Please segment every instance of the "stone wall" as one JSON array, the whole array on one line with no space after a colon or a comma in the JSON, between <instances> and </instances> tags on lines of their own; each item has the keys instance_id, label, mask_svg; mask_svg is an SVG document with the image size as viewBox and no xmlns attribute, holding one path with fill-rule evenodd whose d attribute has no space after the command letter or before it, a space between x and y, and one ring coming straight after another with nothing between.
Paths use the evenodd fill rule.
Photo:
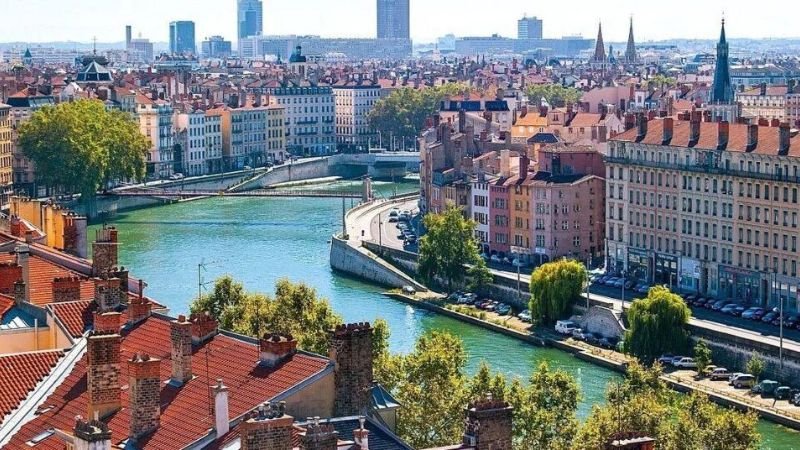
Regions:
<instances>
[{"instance_id":1,"label":"stone wall","mask_svg":"<svg viewBox=\"0 0 800 450\"><path fill-rule=\"evenodd\" d=\"M425 288L399 270L380 259L364 248L357 248L351 245L344 239L334 236L331 241L330 262L332 268L341 272L382 285L395 288L400 288L409 284L419 291L425 290Z\"/></svg>"},{"instance_id":2,"label":"stone wall","mask_svg":"<svg viewBox=\"0 0 800 450\"><path fill-rule=\"evenodd\" d=\"M600 334L606 337L614 337L619 339L623 336L625 329L622 324L619 315L612 310L608 308L597 306L592 306L589 310L582 318L580 323L582 330Z\"/></svg>"},{"instance_id":3,"label":"stone wall","mask_svg":"<svg viewBox=\"0 0 800 450\"><path fill-rule=\"evenodd\" d=\"M713 364L724 367L733 372L746 372L746 365L755 352L750 346L744 347L736 344L727 339L723 340L703 338L711 350ZM785 353L783 368L781 369L779 356L771 352L767 353L758 352L765 363L765 371L760 379L775 379L784 384L800 387L800 361L795 356ZM693 335L693 341L697 342L700 338Z\"/></svg>"},{"instance_id":4,"label":"stone wall","mask_svg":"<svg viewBox=\"0 0 800 450\"><path fill-rule=\"evenodd\" d=\"M303 160L290 164L286 164L272 168L268 171L252 179L237 185L233 190L238 192L265 188L277 184L295 181L307 180L335 175L330 168L328 159L324 158Z\"/></svg>"}]
</instances>

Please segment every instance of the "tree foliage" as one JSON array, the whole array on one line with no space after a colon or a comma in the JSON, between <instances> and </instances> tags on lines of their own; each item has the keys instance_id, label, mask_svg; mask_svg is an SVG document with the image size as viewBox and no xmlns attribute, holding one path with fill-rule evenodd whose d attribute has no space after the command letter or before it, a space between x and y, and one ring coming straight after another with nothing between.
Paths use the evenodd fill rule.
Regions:
<instances>
[{"instance_id":1,"label":"tree foliage","mask_svg":"<svg viewBox=\"0 0 800 450\"><path fill-rule=\"evenodd\" d=\"M755 352L751 356L746 365L747 372L755 377L757 382L765 370L765 362L763 358L759 353Z\"/></svg>"},{"instance_id":2,"label":"tree foliage","mask_svg":"<svg viewBox=\"0 0 800 450\"><path fill-rule=\"evenodd\" d=\"M378 101L368 115L368 122L372 129L381 132L384 140L388 140L392 136L399 138L408 138L415 139L423 129L426 120L439 110L439 103L448 96L459 94L465 91L465 87L461 84L449 83L443 85L421 89L406 87L394 90L390 95Z\"/></svg>"},{"instance_id":3,"label":"tree foliage","mask_svg":"<svg viewBox=\"0 0 800 450\"><path fill-rule=\"evenodd\" d=\"M688 334L686 327L691 314L689 309L678 295L671 293L665 286L657 286L650 289L647 298L634 302L628 311L628 319L629 325L625 337L625 351L648 363L664 353L681 353L688 349Z\"/></svg>"},{"instance_id":4,"label":"tree foliage","mask_svg":"<svg viewBox=\"0 0 800 450\"><path fill-rule=\"evenodd\" d=\"M586 280L586 270L582 263L572 260L563 259L539 266L531 275L530 289L531 297L529 306L532 315L536 321L544 323L552 323L567 314L573 301L579 297Z\"/></svg>"},{"instance_id":5,"label":"tree foliage","mask_svg":"<svg viewBox=\"0 0 800 450\"><path fill-rule=\"evenodd\" d=\"M467 275L469 279L468 289L476 293L480 293L493 282L493 276L483 259L479 258L477 262L467 269Z\"/></svg>"},{"instance_id":6,"label":"tree foliage","mask_svg":"<svg viewBox=\"0 0 800 450\"><path fill-rule=\"evenodd\" d=\"M334 312L326 299L318 298L315 290L302 283L295 284L283 278L276 283L274 296L246 292L241 284L235 281L228 275L217 280L212 292L195 300L190 308L193 313L207 311L218 320L221 328L250 336L258 336L268 332L291 334L297 341L300 348L320 354L327 354L329 346L329 331L342 322L342 318Z\"/></svg>"},{"instance_id":7,"label":"tree foliage","mask_svg":"<svg viewBox=\"0 0 800 450\"><path fill-rule=\"evenodd\" d=\"M558 84L534 84L527 87L526 92L530 103L536 106L540 106L543 98L548 105L553 108L562 107L571 104L577 104L582 96L582 92L575 88L562 86Z\"/></svg>"},{"instance_id":8,"label":"tree foliage","mask_svg":"<svg viewBox=\"0 0 800 450\"><path fill-rule=\"evenodd\" d=\"M473 221L464 217L461 210L455 207L451 207L441 214L430 213L425 216L424 225L427 232L420 240L419 247L419 273L426 282L432 283L439 277L446 285L447 289L451 292L454 284L463 281L466 272L464 264L476 264L481 260L474 234L475 225Z\"/></svg>"},{"instance_id":9,"label":"tree foliage","mask_svg":"<svg viewBox=\"0 0 800 450\"><path fill-rule=\"evenodd\" d=\"M34 163L38 180L46 186L66 192L79 192L86 198L92 197L109 181L128 179L141 180L145 173L145 158L150 145L148 141L141 133L138 126L128 114L115 110L107 111L103 103L95 100L80 100L38 110L19 129L19 145L24 155Z\"/></svg>"},{"instance_id":10,"label":"tree foliage","mask_svg":"<svg viewBox=\"0 0 800 450\"><path fill-rule=\"evenodd\" d=\"M706 342L700 339L694 348L694 360L697 366L697 371L701 376L705 374L705 371L712 362L712 354L711 350Z\"/></svg>"}]
</instances>

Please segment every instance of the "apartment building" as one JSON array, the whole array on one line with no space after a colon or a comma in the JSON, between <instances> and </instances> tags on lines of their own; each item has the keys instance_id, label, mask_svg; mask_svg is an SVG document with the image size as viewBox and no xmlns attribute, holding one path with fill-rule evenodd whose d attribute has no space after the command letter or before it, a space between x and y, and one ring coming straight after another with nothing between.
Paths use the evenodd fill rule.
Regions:
<instances>
[{"instance_id":1,"label":"apartment building","mask_svg":"<svg viewBox=\"0 0 800 450\"><path fill-rule=\"evenodd\" d=\"M285 109L285 136L287 143L287 150L292 154L300 156L327 155L336 151L336 136L334 128L335 107L333 91L330 86L312 85L301 82L294 84L267 89L271 103L281 106Z\"/></svg>"},{"instance_id":2,"label":"apartment building","mask_svg":"<svg viewBox=\"0 0 800 450\"><path fill-rule=\"evenodd\" d=\"M332 86L335 102L335 124L337 144L346 151L364 150L365 152L372 141L378 142L378 135L370 129L367 118L368 114L380 98L381 92L381 85L375 80L362 78L361 73L354 78L339 81Z\"/></svg>"},{"instance_id":3,"label":"apartment building","mask_svg":"<svg viewBox=\"0 0 800 450\"><path fill-rule=\"evenodd\" d=\"M222 171L223 165L223 146L222 121L220 115L210 114L207 110L204 114L204 124L205 160L207 168L207 173L218 173Z\"/></svg>"},{"instance_id":4,"label":"apartment building","mask_svg":"<svg viewBox=\"0 0 800 450\"><path fill-rule=\"evenodd\" d=\"M13 192L13 173L12 164L13 160L12 147L11 106L0 103L0 205L4 205L8 203L10 196Z\"/></svg>"},{"instance_id":5,"label":"apartment building","mask_svg":"<svg viewBox=\"0 0 800 450\"><path fill-rule=\"evenodd\" d=\"M175 157L175 171L188 176L193 176L204 175L208 173L208 166L206 162L206 136L205 111L201 110L190 109L184 112L176 112L174 120L177 145Z\"/></svg>"},{"instance_id":6,"label":"apartment building","mask_svg":"<svg viewBox=\"0 0 800 450\"><path fill-rule=\"evenodd\" d=\"M756 119L787 121L793 126L800 126L800 90L795 81L791 80L788 85L768 85L764 83L757 87L736 93L736 101L741 104L743 117Z\"/></svg>"},{"instance_id":7,"label":"apartment building","mask_svg":"<svg viewBox=\"0 0 800 450\"><path fill-rule=\"evenodd\" d=\"M152 143L147 155L147 178L166 178L174 173L174 149L173 108L169 102L159 98L139 93L136 97L136 114L139 120L140 130Z\"/></svg>"},{"instance_id":8,"label":"apartment building","mask_svg":"<svg viewBox=\"0 0 800 450\"><path fill-rule=\"evenodd\" d=\"M777 306L781 300L789 310L798 310L797 244L800 178L800 141L786 123L772 126L705 122L699 111L681 114L678 121L668 118L648 121L640 116L637 126L612 139L606 161L608 198L606 211L608 268L648 282L677 285L683 290L734 300L746 304Z\"/></svg>"},{"instance_id":9,"label":"apartment building","mask_svg":"<svg viewBox=\"0 0 800 450\"><path fill-rule=\"evenodd\" d=\"M34 197L46 194L45 189L36 182L36 170L33 162L24 156L20 148L16 145L17 139L17 131L20 125L29 119L34 112L46 106L51 106L55 104L55 98L50 95L44 95L33 88L28 88L8 97L6 102L10 107L12 154L12 177L14 190L30 197Z\"/></svg>"},{"instance_id":10,"label":"apartment building","mask_svg":"<svg viewBox=\"0 0 800 450\"><path fill-rule=\"evenodd\" d=\"M207 116L218 116L220 119L209 119L213 121L219 120L222 139L222 162L223 170L241 170L247 167L255 167L262 166L269 162L283 161L286 157L284 108L278 105L248 106L240 108L221 107L207 111Z\"/></svg>"}]
</instances>

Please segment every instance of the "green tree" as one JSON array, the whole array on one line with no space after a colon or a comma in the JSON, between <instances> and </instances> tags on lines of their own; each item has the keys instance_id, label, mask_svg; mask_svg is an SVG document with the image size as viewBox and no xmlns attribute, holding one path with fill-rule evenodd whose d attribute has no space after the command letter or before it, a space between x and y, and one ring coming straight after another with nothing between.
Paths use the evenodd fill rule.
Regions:
<instances>
[{"instance_id":1,"label":"green tree","mask_svg":"<svg viewBox=\"0 0 800 450\"><path fill-rule=\"evenodd\" d=\"M662 89L672 87L676 85L676 81L675 78L666 76L662 74L656 74L650 78L647 82L648 88L653 89Z\"/></svg>"},{"instance_id":2,"label":"green tree","mask_svg":"<svg viewBox=\"0 0 800 450\"><path fill-rule=\"evenodd\" d=\"M466 90L463 85L455 83L421 89L406 87L394 90L390 95L382 99L378 100L368 115L368 123L372 129L381 132L385 146L392 137L399 139L415 139L423 129L426 120L439 110L439 103L448 96L459 94Z\"/></svg>"},{"instance_id":3,"label":"green tree","mask_svg":"<svg viewBox=\"0 0 800 450\"><path fill-rule=\"evenodd\" d=\"M751 356L746 365L746 371L750 374L754 376L757 383L765 369L765 362L762 356L758 353L754 352Z\"/></svg>"},{"instance_id":4,"label":"green tree","mask_svg":"<svg viewBox=\"0 0 800 450\"><path fill-rule=\"evenodd\" d=\"M419 248L419 273L426 282L431 283L435 282L437 278L442 280L446 285L448 292L452 292L454 284L462 281L466 272L463 264L476 264L481 260L474 234L475 223L471 220L464 217L461 210L455 207L450 207L442 214L428 213L423 220L427 233L420 239Z\"/></svg>"},{"instance_id":5,"label":"green tree","mask_svg":"<svg viewBox=\"0 0 800 450\"><path fill-rule=\"evenodd\" d=\"M705 375L706 368L711 364L712 360L712 355L711 350L705 341L701 340L694 346L694 360L697 366L697 372L701 377Z\"/></svg>"},{"instance_id":6,"label":"green tree","mask_svg":"<svg viewBox=\"0 0 800 450\"><path fill-rule=\"evenodd\" d=\"M672 293L665 286L657 286L650 289L647 298L634 302L628 311L628 329L626 333L624 343L626 352L635 356L645 362L649 363L663 353L679 353L685 351L688 346L688 334L686 327L690 317L690 311L680 297Z\"/></svg>"},{"instance_id":7,"label":"green tree","mask_svg":"<svg viewBox=\"0 0 800 450\"><path fill-rule=\"evenodd\" d=\"M469 280L468 289L472 291L472 292L481 293L493 282L493 275L489 270L485 262L482 258L479 258L477 262L467 269L467 276Z\"/></svg>"},{"instance_id":8,"label":"green tree","mask_svg":"<svg viewBox=\"0 0 800 450\"><path fill-rule=\"evenodd\" d=\"M84 201L93 198L98 190L111 181L127 179L141 180L145 173L145 159L150 143L141 133L137 124L130 115L116 110L108 111L102 102L94 100L80 100L43 108L35 112L30 119L20 126L18 144L24 155L35 164L37 180L49 188L67 192L81 193Z\"/></svg>"},{"instance_id":9,"label":"green tree","mask_svg":"<svg viewBox=\"0 0 800 450\"><path fill-rule=\"evenodd\" d=\"M586 280L585 267L578 261L563 259L539 266L531 275L530 289L531 297L529 306L532 315L536 321L543 323L552 323L567 314L572 304L580 295Z\"/></svg>"},{"instance_id":10,"label":"green tree","mask_svg":"<svg viewBox=\"0 0 800 450\"><path fill-rule=\"evenodd\" d=\"M247 293L241 284L226 276L217 280L212 292L195 300L189 309L193 312L207 311L219 321L221 328L250 336L258 336L267 332L290 334L297 339L299 348L320 354L327 354L329 346L329 331L342 322L342 318L335 313L326 299L318 298L315 290L302 283L293 283L283 278L276 283L274 297L259 293Z\"/></svg>"},{"instance_id":11,"label":"green tree","mask_svg":"<svg viewBox=\"0 0 800 450\"><path fill-rule=\"evenodd\" d=\"M564 107L571 104L577 104L582 96L582 92L575 88L562 86L558 84L534 84L527 87L526 92L530 103L536 106L541 104L542 99L553 108Z\"/></svg>"}]
</instances>

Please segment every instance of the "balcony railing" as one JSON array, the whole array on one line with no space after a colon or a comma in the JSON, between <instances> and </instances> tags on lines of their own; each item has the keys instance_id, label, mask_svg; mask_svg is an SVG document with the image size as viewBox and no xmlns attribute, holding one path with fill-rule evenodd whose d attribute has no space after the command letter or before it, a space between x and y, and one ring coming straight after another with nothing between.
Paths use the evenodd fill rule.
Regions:
<instances>
[{"instance_id":1,"label":"balcony railing","mask_svg":"<svg viewBox=\"0 0 800 450\"><path fill-rule=\"evenodd\" d=\"M770 174L733 169L715 166L707 164L676 164L620 157L607 156L605 159L606 164L621 164L652 168L712 174L744 178L748 178L771 181L781 182L800 183L800 177L781 174Z\"/></svg>"}]
</instances>

